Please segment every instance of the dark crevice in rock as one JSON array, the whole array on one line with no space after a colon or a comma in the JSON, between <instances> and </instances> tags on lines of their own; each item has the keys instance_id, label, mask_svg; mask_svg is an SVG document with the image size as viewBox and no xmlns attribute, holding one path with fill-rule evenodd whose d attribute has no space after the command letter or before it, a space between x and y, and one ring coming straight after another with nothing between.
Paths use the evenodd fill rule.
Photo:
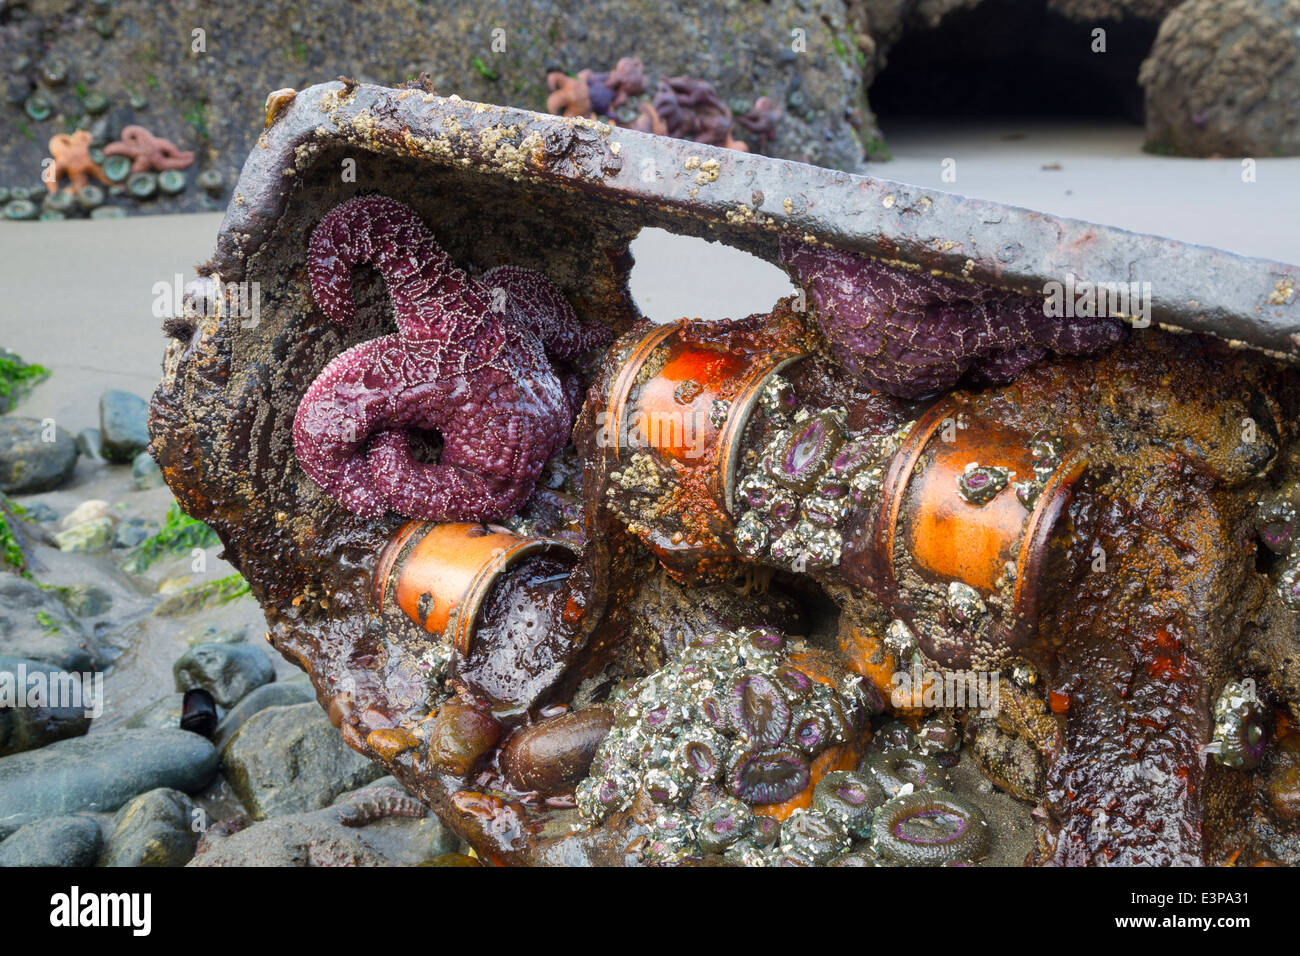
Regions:
<instances>
[{"instance_id":1,"label":"dark crevice in rock","mask_svg":"<svg viewBox=\"0 0 1300 956\"><path fill-rule=\"evenodd\" d=\"M868 92L873 110L884 120L912 116L1027 116L1120 118L1141 123L1144 101L1138 82L1138 71L1154 40L1158 23L1142 20L1080 22L1061 16L1030 0L987 0L975 7L951 12L935 27L910 30L889 50L887 60ZM1105 30L1105 53L1093 52L1096 29Z\"/></svg>"}]
</instances>

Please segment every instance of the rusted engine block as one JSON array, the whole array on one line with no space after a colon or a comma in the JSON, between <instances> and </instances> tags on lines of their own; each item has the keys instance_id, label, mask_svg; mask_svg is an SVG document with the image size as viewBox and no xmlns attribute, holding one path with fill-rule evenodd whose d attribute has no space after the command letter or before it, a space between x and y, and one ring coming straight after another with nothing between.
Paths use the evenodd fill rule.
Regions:
<instances>
[{"instance_id":1,"label":"rusted engine block","mask_svg":"<svg viewBox=\"0 0 1300 956\"><path fill-rule=\"evenodd\" d=\"M1011 689L995 724L965 723L966 736L1022 742L1044 770L1034 787L988 756L984 772L1038 809L1033 863L1300 861L1299 620L1286 592L1289 483L1299 478L1299 269L909 187L602 126L345 81L272 96L267 129L245 166L212 258L178 318L150 418L154 452L183 508L215 528L266 612L271 643L307 671L344 740L394 773L487 858L500 863L652 863L669 838L640 801L580 817L591 760L616 721L610 687L662 670L716 631L808 638L751 650L791 683L790 700L815 695L842 716L838 736L782 763L770 753L797 748L798 720L779 720L763 757L728 768L763 812L787 816L806 806L814 779L856 766L871 715L886 710L915 719L925 703L891 701L891 681L913 655L938 670L1005 672ZM345 328L325 320L312 296L306 256L315 224L345 199L378 192L410 204L456 263L527 267L554 281L582 321L604 323L621 338L574 369L588 388L570 448L552 460L528 506L503 527L359 517L340 506L303 473L294 452L293 423L303 394L335 355L394 329L382 282L356 273L357 320ZM1006 384L921 397L881 395L848 376L824 334L789 300L762 317L654 327L643 321L627 290L630 240L646 225L722 241L777 262L784 242L860 254L1004 293L1041 296L1044 282L1071 274L1093 281L1150 281L1155 325L1094 356L1044 356ZM682 410L708 423L691 454L663 440L628 448L627 424ZM1246 679L1256 691L1236 742L1253 751L1232 767L1210 757L1234 713L1225 691ZM258 282L261 318L254 325L225 307L220 285ZM809 470L772 485L762 470L778 451ZM523 619L538 635L522 668L510 634ZM680 848L660 858L690 861L701 854Z\"/></svg>"}]
</instances>

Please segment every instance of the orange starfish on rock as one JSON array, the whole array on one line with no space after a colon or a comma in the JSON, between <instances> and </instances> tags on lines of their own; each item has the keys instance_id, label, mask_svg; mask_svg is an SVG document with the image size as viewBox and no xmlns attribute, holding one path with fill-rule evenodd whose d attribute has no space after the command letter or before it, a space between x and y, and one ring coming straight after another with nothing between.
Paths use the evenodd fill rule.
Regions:
<instances>
[{"instance_id":1,"label":"orange starfish on rock","mask_svg":"<svg viewBox=\"0 0 1300 956\"><path fill-rule=\"evenodd\" d=\"M553 71L547 75L547 82L550 93L547 100L547 112L568 117L588 116L593 111L587 78L580 74L576 78L559 71Z\"/></svg>"},{"instance_id":2,"label":"orange starfish on rock","mask_svg":"<svg viewBox=\"0 0 1300 956\"><path fill-rule=\"evenodd\" d=\"M130 125L123 128L120 140L108 145L104 150L105 155L123 155L132 158L132 173L185 169L194 163L195 152L181 150L171 141L154 135L142 126Z\"/></svg>"},{"instance_id":3,"label":"orange starfish on rock","mask_svg":"<svg viewBox=\"0 0 1300 956\"><path fill-rule=\"evenodd\" d=\"M106 185L112 185L99 166L88 156L93 135L87 130L79 130L71 134L57 134L48 141L49 152L53 159L52 172L46 174L44 178L49 193L57 193L59 178L66 176L70 181L71 192L77 193L88 184L89 177L93 176Z\"/></svg>"}]
</instances>

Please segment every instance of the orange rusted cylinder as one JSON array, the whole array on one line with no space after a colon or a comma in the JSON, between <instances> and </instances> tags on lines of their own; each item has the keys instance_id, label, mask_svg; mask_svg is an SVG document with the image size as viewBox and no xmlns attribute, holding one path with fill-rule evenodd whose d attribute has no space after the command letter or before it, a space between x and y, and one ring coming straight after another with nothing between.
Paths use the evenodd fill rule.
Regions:
<instances>
[{"instance_id":1,"label":"orange rusted cylinder","mask_svg":"<svg viewBox=\"0 0 1300 956\"><path fill-rule=\"evenodd\" d=\"M604 418L603 442L612 473L607 503L656 554L668 570L682 576L694 576L719 560L735 557L730 502L737 476L743 431L765 383L776 373L804 356L791 337L764 332L709 336L685 320L652 328L633 347L610 388ZM639 504L647 489L655 489L653 505Z\"/></svg>"},{"instance_id":2,"label":"orange rusted cylinder","mask_svg":"<svg viewBox=\"0 0 1300 956\"><path fill-rule=\"evenodd\" d=\"M1050 539L1086 463L1086 451L1055 437L1031 436L965 414L963 398L953 394L929 409L916 423L889 466L882 488L872 536L877 581L895 616L909 625L926 656L949 666L996 665L1018 650L1032 631L1036 621Z\"/></svg>"},{"instance_id":3,"label":"orange rusted cylinder","mask_svg":"<svg viewBox=\"0 0 1300 956\"><path fill-rule=\"evenodd\" d=\"M493 586L508 569L527 556L543 553L561 553L572 556L573 548L565 542L543 538L524 538L503 528L475 523L440 523L413 521L399 529L381 554L374 580L374 599L381 613L395 607L431 634L449 637L462 657L471 649L478 612Z\"/></svg>"}]
</instances>

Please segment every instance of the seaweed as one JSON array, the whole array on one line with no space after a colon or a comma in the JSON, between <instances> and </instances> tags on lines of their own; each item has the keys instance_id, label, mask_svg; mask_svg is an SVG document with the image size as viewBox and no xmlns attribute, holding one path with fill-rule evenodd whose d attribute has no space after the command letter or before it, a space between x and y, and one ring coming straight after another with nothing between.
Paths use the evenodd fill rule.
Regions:
<instances>
[{"instance_id":1,"label":"seaweed","mask_svg":"<svg viewBox=\"0 0 1300 956\"><path fill-rule=\"evenodd\" d=\"M132 573L140 573L164 556L183 554L195 548L205 548L217 544L219 540L215 532L207 525L183 513L177 504L173 502L159 531L144 541L133 550L124 568Z\"/></svg>"},{"instance_id":2,"label":"seaweed","mask_svg":"<svg viewBox=\"0 0 1300 956\"><path fill-rule=\"evenodd\" d=\"M9 515L0 509L0 562L7 568L17 572L23 576L29 576L26 566L26 562L24 554L18 539L9 525Z\"/></svg>"},{"instance_id":3,"label":"seaweed","mask_svg":"<svg viewBox=\"0 0 1300 956\"><path fill-rule=\"evenodd\" d=\"M173 616L193 613L203 608L226 603L236 600L250 593L250 585L240 574L236 573L214 581L188 587L167 596L155 609L155 613L161 616Z\"/></svg>"},{"instance_id":4,"label":"seaweed","mask_svg":"<svg viewBox=\"0 0 1300 956\"><path fill-rule=\"evenodd\" d=\"M48 378L50 374L48 369L37 364L28 363L15 353L0 348L0 412L10 409L36 385Z\"/></svg>"}]
</instances>

